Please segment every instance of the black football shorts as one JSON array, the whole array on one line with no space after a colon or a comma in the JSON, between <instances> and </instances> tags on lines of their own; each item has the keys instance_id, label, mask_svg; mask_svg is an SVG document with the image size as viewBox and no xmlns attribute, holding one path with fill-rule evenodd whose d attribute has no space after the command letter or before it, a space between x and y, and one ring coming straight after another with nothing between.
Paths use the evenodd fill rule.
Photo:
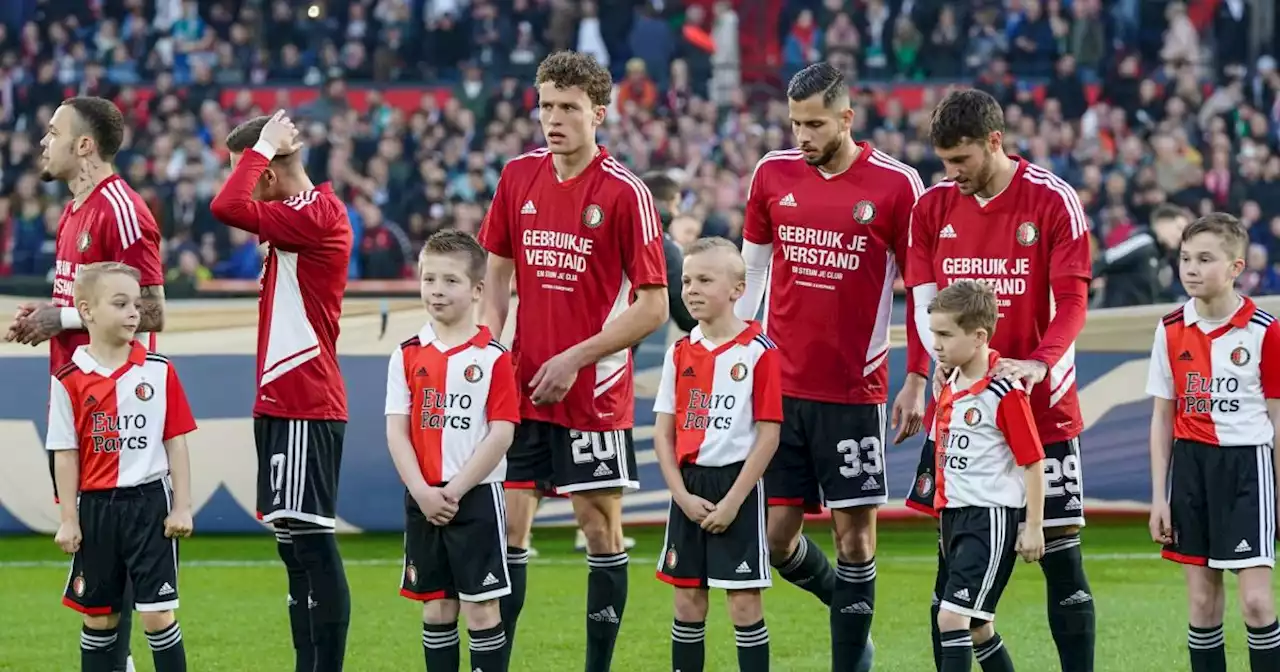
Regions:
<instances>
[{"instance_id":1,"label":"black football shorts","mask_svg":"<svg viewBox=\"0 0 1280 672\"><path fill-rule=\"evenodd\" d=\"M662 552L658 560L657 579L677 587L692 588L721 588L729 590L758 589L771 587L771 573L765 529L765 500L763 494L763 483L759 482L742 504L734 521L724 532L717 534L708 533L687 516L674 502L670 504ZM729 492L741 471L742 463L718 467L684 466L680 470L688 492L715 504Z\"/></svg>"},{"instance_id":2,"label":"black football shorts","mask_svg":"<svg viewBox=\"0 0 1280 672\"><path fill-rule=\"evenodd\" d=\"M780 445L765 474L765 488L769 506L801 506L811 511L822 505L832 509L885 504L887 499L884 446L885 434L885 406L881 404L838 404L784 396Z\"/></svg>"},{"instance_id":3,"label":"black football shorts","mask_svg":"<svg viewBox=\"0 0 1280 672\"><path fill-rule=\"evenodd\" d=\"M946 579L944 584L940 576L937 585L945 585L938 596L940 608L984 621L993 621L1000 596L1010 580L1017 559L1016 544L1023 510L1019 508L960 507L944 509L941 513L941 540L944 557L940 565L945 567Z\"/></svg>"},{"instance_id":4,"label":"black football shorts","mask_svg":"<svg viewBox=\"0 0 1280 672\"><path fill-rule=\"evenodd\" d=\"M556 424L533 420L524 420L516 428L513 443L507 454L506 487L510 489L533 489L564 495L580 492L615 488L638 489L639 485L632 429L623 429L599 432L570 429Z\"/></svg>"},{"instance_id":5,"label":"black football shorts","mask_svg":"<svg viewBox=\"0 0 1280 672\"><path fill-rule=\"evenodd\" d=\"M1276 521L1275 516L1276 486L1272 446L1220 447L1177 439L1173 444L1169 498L1173 543L1163 548L1162 557L1178 562L1225 570L1275 566Z\"/></svg>"},{"instance_id":6,"label":"black football shorts","mask_svg":"<svg viewBox=\"0 0 1280 672\"><path fill-rule=\"evenodd\" d=\"M484 602L510 594L511 589L506 560L506 532L503 488L501 483L479 484L461 498L457 513L447 526L437 526L428 521L415 500L407 492L405 496L406 521L401 595L414 600L458 599L469 602Z\"/></svg>"},{"instance_id":7,"label":"black football shorts","mask_svg":"<svg viewBox=\"0 0 1280 672\"><path fill-rule=\"evenodd\" d=\"M297 420L269 417L257 417L254 422L258 462L257 506L259 519L266 523L278 520L292 520L326 528L335 528L339 479L346 423L341 421Z\"/></svg>"}]
</instances>

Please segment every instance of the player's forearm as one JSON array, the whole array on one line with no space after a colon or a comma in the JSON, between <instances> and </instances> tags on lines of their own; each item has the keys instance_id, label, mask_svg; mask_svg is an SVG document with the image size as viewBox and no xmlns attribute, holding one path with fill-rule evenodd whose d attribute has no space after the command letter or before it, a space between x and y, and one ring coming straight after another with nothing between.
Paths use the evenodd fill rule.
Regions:
<instances>
[{"instance_id":1,"label":"player's forearm","mask_svg":"<svg viewBox=\"0 0 1280 672\"><path fill-rule=\"evenodd\" d=\"M668 301L665 287L644 287L638 291L635 301L614 320L606 324L599 333L573 347L572 351L580 368L594 363L607 356L627 349L644 339L665 323L668 317Z\"/></svg>"},{"instance_id":2,"label":"player's forearm","mask_svg":"<svg viewBox=\"0 0 1280 672\"><path fill-rule=\"evenodd\" d=\"M673 497L687 493L675 454L675 431L674 416L667 413L657 413L655 423L654 449L661 472L669 490Z\"/></svg>"},{"instance_id":3,"label":"player's forearm","mask_svg":"<svg viewBox=\"0 0 1280 672\"><path fill-rule=\"evenodd\" d=\"M1166 496L1168 475L1172 449L1173 401L1157 398L1154 401L1150 430L1150 458L1152 493L1152 501L1162 501Z\"/></svg>"},{"instance_id":4,"label":"player's forearm","mask_svg":"<svg viewBox=\"0 0 1280 672\"><path fill-rule=\"evenodd\" d=\"M926 283L909 289L910 295L909 300L912 308L909 312L908 325L909 332L913 327L921 347L929 357L936 360L936 354L934 347L933 335L930 328L928 307L936 296L938 292L936 283Z\"/></svg>"},{"instance_id":5,"label":"player's forearm","mask_svg":"<svg viewBox=\"0 0 1280 672\"><path fill-rule=\"evenodd\" d=\"M59 450L54 453L54 474L59 496L60 517L62 522L78 521L78 509L77 505L79 489L79 454L77 450Z\"/></svg>"},{"instance_id":6,"label":"player's forearm","mask_svg":"<svg viewBox=\"0 0 1280 672\"><path fill-rule=\"evenodd\" d=\"M756 422L757 437L750 452L738 476L726 496L739 504L745 500L757 485L777 450L780 439L780 424L775 422Z\"/></svg>"},{"instance_id":7,"label":"player's forearm","mask_svg":"<svg viewBox=\"0 0 1280 672\"><path fill-rule=\"evenodd\" d=\"M491 253L488 259L485 281L485 289L481 307L481 323L490 330L494 338L501 339L509 314L511 299L510 285L514 270L514 260L503 258Z\"/></svg>"},{"instance_id":8,"label":"player's forearm","mask_svg":"<svg viewBox=\"0 0 1280 672\"><path fill-rule=\"evenodd\" d=\"M151 333L163 331L165 322L165 302L164 287L160 285L141 287L141 305L139 309L139 323L136 331L142 333Z\"/></svg>"},{"instance_id":9,"label":"player's forearm","mask_svg":"<svg viewBox=\"0 0 1280 672\"><path fill-rule=\"evenodd\" d=\"M767 288L769 265L772 258L773 244L756 244L744 240L742 249L742 253L746 269L746 276L745 287L743 294L735 305L735 314L741 319L747 320L755 318L759 311Z\"/></svg>"},{"instance_id":10,"label":"player's forearm","mask_svg":"<svg viewBox=\"0 0 1280 672\"><path fill-rule=\"evenodd\" d=\"M1039 527L1043 525L1044 515L1044 496L1045 492L1043 459L1024 466L1024 481L1026 493L1026 524L1030 527Z\"/></svg>"},{"instance_id":11,"label":"player's forearm","mask_svg":"<svg viewBox=\"0 0 1280 672\"><path fill-rule=\"evenodd\" d=\"M1088 297L1088 279L1075 277L1056 279L1052 284L1053 298L1055 312L1047 327L1039 345L1029 358L1043 363L1051 369L1063 356L1079 335L1085 325Z\"/></svg>"},{"instance_id":12,"label":"player's forearm","mask_svg":"<svg viewBox=\"0 0 1280 672\"><path fill-rule=\"evenodd\" d=\"M931 358L930 352L925 349L923 340L916 324L916 313L918 309L914 300L914 295L918 288L907 288L906 318L907 370L909 374L916 374L924 378L928 377Z\"/></svg>"},{"instance_id":13,"label":"player's forearm","mask_svg":"<svg viewBox=\"0 0 1280 672\"><path fill-rule=\"evenodd\" d=\"M467 492L493 471L505 456L513 441L515 424L507 421L494 421L489 423L489 431L477 447L471 458L465 463L463 467L449 482L462 494Z\"/></svg>"},{"instance_id":14,"label":"player's forearm","mask_svg":"<svg viewBox=\"0 0 1280 672\"><path fill-rule=\"evenodd\" d=\"M261 175L270 163L270 159L255 148L244 152L220 191L210 203L210 210L216 219L226 224L255 234L259 233L259 226L252 203L253 190Z\"/></svg>"},{"instance_id":15,"label":"player's forearm","mask_svg":"<svg viewBox=\"0 0 1280 672\"><path fill-rule=\"evenodd\" d=\"M192 506L189 450L185 435L174 437L164 442L164 447L169 461L170 479L173 493L173 510L190 511Z\"/></svg>"},{"instance_id":16,"label":"player's forearm","mask_svg":"<svg viewBox=\"0 0 1280 672\"><path fill-rule=\"evenodd\" d=\"M407 431L408 416L401 416L389 415L387 437L389 451L398 474L406 488L412 493L422 492L429 486L423 475Z\"/></svg>"}]
</instances>

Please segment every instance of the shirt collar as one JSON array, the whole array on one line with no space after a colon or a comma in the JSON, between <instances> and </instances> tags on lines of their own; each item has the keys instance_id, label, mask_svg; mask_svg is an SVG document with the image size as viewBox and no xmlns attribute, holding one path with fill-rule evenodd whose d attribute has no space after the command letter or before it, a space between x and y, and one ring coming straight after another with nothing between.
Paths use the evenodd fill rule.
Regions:
<instances>
[{"instance_id":1,"label":"shirt collar","mask_svg":"<svg viewBox=\"0 0 1280 672\"><path fill-rule=\"evenodd\" d=\"M1247 327L1256 310L1256 305L1248 296L1242 296L1241 304L1227 322L1231 326L1242 329ZM1195 298L1187 301L1183 308L1184 324L1189 327L1193 326L1204 318L1198 314L1195 305Z\"/></svg>"},{"instance_id":2,"label":"shirt collar","mask_svg":"<svg viewBox=\"0 0 1280 672\"><path fill-rule=\"evenodd\" d=\"M747 325L736 337L724 345L733 344L738 344L745 345L750 343L754 338L762 333L762 328L758 321L751 320L746 323ZM691 330L689 336L690 342L695 344L706 339L703 333L700 324Z\"/></svg>"},{"instance_id":3,"label":"shirt collar","mask_svg":"<svg viewBox=\"0 0 1280 672\"><path fill-rule=\"evenodd\" d=\"M490 342L494 340L490 331L486 326L481 325L476 335L471 339L462 345L465 346L473 346L479 348L485 348ZM428 321L423 327L418 335L420 343L425 346L439 340L430 321Z\"/></svg>"},{"instance_id":4,"label":"shirt collar","mask_svg":"<svg viewBox=\"0 0 1280 672\"><path fill-rule=\"evenodd\" d=\"M139 366L145 363L147 350L139 342L134 341L126 362L120 369L113 371L99 363L90 353L86 345L79 346L72 355L72 362L76 364L81 371L88 374L96 372L105 376L118 376L133 366Z\"/></svg>"}]
</instances>

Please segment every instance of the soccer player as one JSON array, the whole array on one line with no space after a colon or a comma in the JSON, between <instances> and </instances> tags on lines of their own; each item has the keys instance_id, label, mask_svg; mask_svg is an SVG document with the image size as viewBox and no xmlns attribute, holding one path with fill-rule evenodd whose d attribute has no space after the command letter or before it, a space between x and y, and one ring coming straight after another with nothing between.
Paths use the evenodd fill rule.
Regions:
<instances>
[{"instance_id":1,"label":"soccer player","mask_svg":"<svg viewBox=\"0 0 1280 672\"><path fill-rule=\"evenodd\" d=\"M962 278L988 282L996 294L1002 322L990 345L1003 356L995 368L995 376L1020 381L1030 392L1031 406L1045 454L1045 519L1046 551L1040 564L1047 583L1048 619L1064 672L1087 672L1094 668L1094 610L1092 593L1084 572L1079 533L1084 524L1078 435L1083 429L1075 386L1074 341L1084 324L1091 265L1087 218L1074 189L1057 176L1003 150L1004 113L994 98L979 89L951 92L932 113L931 141L948 177L922 194L914 212L906 277L916 305L917 330L925 342L932 342L924 309L940 289ZM911 498L917 507L932 511L934 480L933 442L925 441ZM934 598L940 598L946 568L941 557ZM930 621L937 622L937 603Z\"/></svg>"},{"instance_id":2,"label":"soccer player","mask_svg":"<svg viewBox=\"0 0 1280 672\"><path fill-rule=\"evenodd\" d=\"M511 356L486 328L474 325L475 307L482 294L487 254L473 237L460 231L441 231L427 239L419 259L421 295L431 317L418 335L403 342L390 357L385 408L389 449L406 489L405 557L401 595L424 602L422 642L428 672L458 672L460 661L457 621L460 608L468 623L471 669L498 672L506 670L505 637L498 600L511 592L507 566L502 481L506 470L505 457L519 420L519 400Z\"/></svg>"},{"instance_id":3,"label":"soccer player","mask_svg":"<svg viewBox=\"0 0 1280 672\"><path fill-rule=\"evenodd\" d=\"M705 629L709 588L725 588L736 639L739 669L745 672L760 672L769 670L768 632L764 620L761 590L772 585L765 533L765 500L762 477L777 448L783 414L777 349L755 322L745 322L734 315L734 304L745 288L745 265L736 246L724 238L703 238L689 247L683 266L682 299L699 324L667 350L654 409L656 416L655 452L672 500L656 577L676 588L672 633L672 669L678 672L703 672L705 660Z\"/></svg>"},{"instance_id":4,"label":"soccer player","mask_svg":"<svg viewBox=\"0 0 1280 672\"><path fill-rule=\"evenodd\" d=\"M519 295L513 351L521 392L521 421L508 457L506 504L512 594L502 599L502 618L510 647L525 597L528 540L541 489L571 495L577 523L587 536L586 672L608 671L627 598L627 556L622 531L622 490L638 488L632 428L634 413L633 364L629 348L665 323L668 313L662 228L651 194L641 180L594 142L597 127L603 122L613 87L608 71L587 54L563 51L547 56L536 72L541 126L548 147L515 157L505 167L479 237L489 254L486 287L506 288L515 275ZM484 322L494 334L502 333L509 309L510 293L491 290L484 297Z\"/></svg>"},{"instance_id":5,"label":"soccer player","mask_svg":"<svg viewBox=\"0 0 1280 672\"><path fill-rule=\"evenodd\" d=\"M123 141L124 123L121 111L109 100L93 97L74 97L63 102L54 112L42 142L42 181L67 183L73 196L60 217L55 240L55 260L52 301L20 305L5 339L35 345L50 341L50 372L58 371L69 363L75 350L89 341L73 299L73 288L79 269L86 264L109 261L122 262L138 270L141 280L141 304L137 339L155 349L155 334L164 328L164 276L159 250L160 230L144 200L115 172L112 162ZM115 649L115 672L131 672L134 668L130 653L131 609L122 610L118 627L123 643ZM133 604L132 584L126 579L123 604ZM57 502L57 486L54 482L54 495ZM54 463L50 454L51 477Z\"/></svg>"},{"instance_id":6,"label":"soccer player","mask_svg":"<svg viewBox=\"0 0 1280 672\"><path fill-rule=\"evenodd\" d=\"M1013 672L1012 660L994 628L995 607L1013 572L1016 554L1031 563L1043 557L1045 544L1042 524L1044 505L1043 449L1031 413L1028 397L1020 382L994 378L994 367L1000 355L989 346L998 318L997 298L989 287L977 281L960 280L940 291L931 302L927 313L939 364L951 371L938 396L936 413L938 470L934 505L941 512L942 546L948 570L936 623L941 633L941 672L968 672L976 655L984 672ZM1024 512L1026 525L1018 532Z\"/></svg>"},{"instance_id":7,"label":"soccer player","mask_svg":"<svg viewBox=\"0 0 1280 672\"><path fill-rule=\"evenodd\" d=\"M342 669L350 614L350 594L334 533L340 467L347 416L345 385L338 364L336 346L353 236L345 207L327 182L316 187L306 175L294 124L282 113L250 119L231 131L226 141L234 169L211 205L212 214L222 222L253 234L268 245L260 287L254 434L258 453L258 516L275 527L278 553L287 568L291 630L298 671L335 672Z\"/></svg>"},{"instance_id":8,"label":"soccer player","mask_svg":"<svg viewBox=\"0 0 1280 672\"><path fill-rule=\"evenodd\" d=\"M189 455L185 436L197 428L176 371L166 358L149 352L134 339L141 320L140 272L120 262L99 262L80 267L73 290L76 307L89 334L90 343L78 347L51 379L50 414L46 447L53 455L62 519L54 540L65 552L74 554L62 603L82 613L81 668L84 672L108 672L116 667L120 633L120 614L137 607L158 672L181 672L187 669L181 630L173 613L179 606L178 538L190 535L192 528ZM134 585L133 603L125 603L126 577Z\"/></svg>"},{"instance_id":9,"label":"soccer player","mask_svg":"<svg viewBox=\"0 0 1280 672\"><path fill-rule=\"evenodd\" d=\"M1242 613L1246 627L1251 671L1280 670L1280 626L1277 622L1272 586L1276 532L1276 486L1274 442L1280 420L1280 323L1233 288L1244 267L1249 233L1237 218L1217 212L1197 220L1183 231L1178 274L1191 300L1162 318L1155 331L1147 390L1154 399L1150 441L1152 486L1151 539L1164 545L1162 556L1184 565L1189 601L1188 647L1192 672L1221 672L1227 669L1223 628L1225 601L1223 570L1236 572Z\"/></svg>"},{"instance_id":10,"label":"soccer player","mask_svg":"<svg viewBox=\"0 0 1280 672\"><path fill-rule=\"evenodd\" d=\"M769 338L780 346L784 418L779 449L765 475L770 561L783 578L810 592L830 607L833 670L869 669L871 656L868 641L875 605L876 508L887 501L884 449L888 384L889 323L893 300L893 283L906 255L911 211L924 186L915 170L864 143L852 141L849 89L840 70L820 62L797 73L788 85L788 106L798 148L769 153L757 164L750 187L743 232L748 284L735 312L743 319L754 317L768 288L764 325ZM895 443L919 431L929 359L915 334L908 330L908 375L892 409L892 424L899 429ZM831 510L838 555L835 573L819 547L802 533L804 513L824 505Z\"/></svg>"}]
</instances>

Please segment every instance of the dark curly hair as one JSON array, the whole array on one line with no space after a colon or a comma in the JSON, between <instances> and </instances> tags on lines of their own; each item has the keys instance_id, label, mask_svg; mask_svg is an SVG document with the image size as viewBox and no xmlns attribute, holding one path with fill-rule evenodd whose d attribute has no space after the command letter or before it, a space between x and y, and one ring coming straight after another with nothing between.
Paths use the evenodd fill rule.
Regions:
<instances>
[{"instance_id":1,"label":"dark curly hair","mask_svg":"<svg viewBox=\"0 0 1280 672\"><path fill-rule=\"evenodd\" d=\"M592 55L565 50L553 53L542 61L536 72L535 85L550 83L561 89L576 87L580 88L587 94L593 105L606 106L611 102L613 82L608 69L599 64Z\"/></svg>"},{"instance_id":2,"label":"dark curly hair","mask_svg":"<svg viewBox=\"0 0 1280 672\"><path fill-rule=\"evenodd\" d=\"M1005 130L1003 110L997 100L986 92L976 89L969 89L950 92L932 113L930 135L933 146L943 149L952 149L967 141L985 141L992 132Z\"/></svg>"}]
</instances>

